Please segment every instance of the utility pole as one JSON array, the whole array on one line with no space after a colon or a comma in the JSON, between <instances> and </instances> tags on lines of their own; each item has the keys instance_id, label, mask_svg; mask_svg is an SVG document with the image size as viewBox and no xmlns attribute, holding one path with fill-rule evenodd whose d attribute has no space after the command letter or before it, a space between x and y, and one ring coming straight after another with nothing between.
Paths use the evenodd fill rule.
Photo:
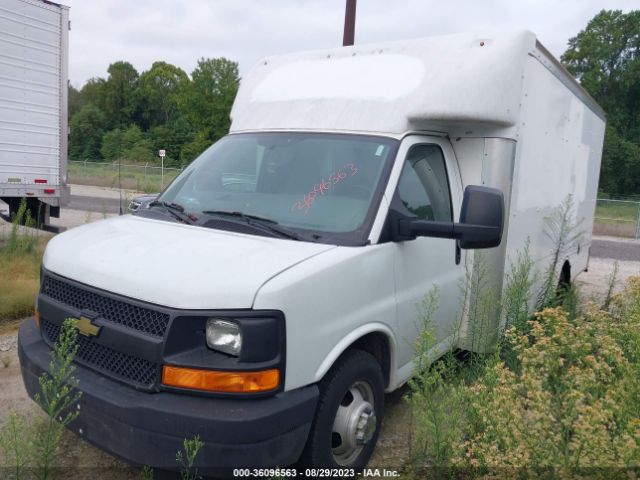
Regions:
<instances>
[{"instance_id":1,"label":"utility pole","mask_svg":"<svg viewBox=\"0 0 640 480\"><path fill-rule=\"evenodd\" d=\"M346 0L345 19L344 25L343 46L349 46L354 45L355 29L356 5L356 0Z\"/></svg>"}]
</instances>

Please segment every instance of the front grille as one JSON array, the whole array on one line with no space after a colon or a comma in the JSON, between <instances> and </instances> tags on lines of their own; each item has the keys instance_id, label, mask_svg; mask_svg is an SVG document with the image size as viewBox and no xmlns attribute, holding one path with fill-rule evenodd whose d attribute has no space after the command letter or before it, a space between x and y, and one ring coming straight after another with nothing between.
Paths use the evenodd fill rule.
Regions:
<instances>
[{"instance_id":1,"label":"front grille","mask_svg":"<svg viewBox=\"0 0 640 480\"><path fill-rule=\"evenodd\" d=\"M80 310L91 310L107 320L157 337L163 337L169 321L169 314L135 305L90 291L76 286L46 274L43 282L42 293L59 302L73 307Z\"/></svg>"},{"instance_id":2,"label":"front grille","mask_svg":"<svg viewBox=\"0 0 640 480\"><path fill-rule=\"evenodd\" d=\"M154 385L159 375L160 365L140 358L123 353L97 343L81 335L77 335L78 350L75 360L91 368L130 384L149 389ZM42 317L41 322L45 339L51 346L57 341L61 327Z\"/></svg>"}]
</instances>

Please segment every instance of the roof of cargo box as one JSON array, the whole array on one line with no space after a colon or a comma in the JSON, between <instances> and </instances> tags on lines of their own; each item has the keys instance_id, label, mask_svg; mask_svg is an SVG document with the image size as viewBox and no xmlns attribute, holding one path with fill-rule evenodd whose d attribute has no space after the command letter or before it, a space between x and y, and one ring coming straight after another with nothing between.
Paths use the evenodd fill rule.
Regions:
<instances>
[{"instance_id":1,"label":"roof of cargo box","mask_svg":"<svg viewBox=\"0 0 640 480\"><path fill-rule=\"evenodd\" d=\"M367 131L399 134L408 131L474 125L497 128L511 127L518 122L525 64L528 55L542 51L546 63L552 64L565 83L583 98L590 98L579 85L537 41L534 33L527 31L518 31L492 36L465 34L449 35L371 45L360 45L269 57L258 62L243 79L232 112L232 131L276 129L305 129Z\"/></svg>"}]
</instances>

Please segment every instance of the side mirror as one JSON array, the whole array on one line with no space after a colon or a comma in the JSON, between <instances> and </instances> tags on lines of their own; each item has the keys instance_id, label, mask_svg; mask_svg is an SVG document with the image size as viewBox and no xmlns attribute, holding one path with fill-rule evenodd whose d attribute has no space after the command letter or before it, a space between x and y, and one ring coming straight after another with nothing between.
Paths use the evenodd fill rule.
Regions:
<instances>
[{"instance_id":1,"label":"side mirror","mask_svg":"<svg viewBox=\"0 0 640 480\"><path fill-rule=\"evenodd\" d=\"M461 249L477 249L497 247L500 243L502 235L504 220L504 199L503 194L500 190L481 186L471 185L466 187L463 198L459 223L436 221L418 220L404 217L399 219L395 236L399 240L405 240L421 236L457 239Z\"/></svg>"},{"instance_id":2,"label":"side mirror","mask_svg":"<svg viewBox=\"0 0 640 480\"><path fill-rule=\"evenodd\" d=\"M459 223L454 225L454 229L462 234L459 237L459 246L464 249L476 249L497 247L501 242L504 219L504 200L503 193L497 189L480 186L471 185L465 188Z\"/></svg>"}]
</instances>

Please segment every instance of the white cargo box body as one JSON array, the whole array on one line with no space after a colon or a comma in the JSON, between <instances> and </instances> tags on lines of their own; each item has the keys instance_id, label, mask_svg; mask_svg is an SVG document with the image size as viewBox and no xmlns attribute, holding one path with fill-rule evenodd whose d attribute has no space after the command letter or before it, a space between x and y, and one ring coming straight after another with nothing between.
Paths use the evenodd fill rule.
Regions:
<instances>
[{"instance_id":1,"label":"white cargo box body","mask_svg":"<svg viewBox=\"0 0 640 480\"><path fill-rule=\"evenodd\" d=\"M0 197L35 197L50 205L57 206L67 193L66 182L67 148L67 94L68 7L38 0L3 0L0 11Z\"/></svg>"},{"instance_id":2,"label":"white cargo box body","mask_svg":"<svg viewBox=\"0 0 640 480\"><path fill-rule=\"evenodd\" d=\"M404 138L416 134L446 137L454 150L463 186L477 184L499 188L504 192L506 204L505 232L501 246L488 252L499 277L504 271L506 262L529 241L532 256L540 269L544 268L553 247L544 232L544 219L571 194L583 236L570 258L572 276L587 268L605 125L604 112L566 70L547 51L528 30L490 36L461 34L374 45L357 46L274 57L259 62L243 80L232 113L232 132L267 130L295 130L356 132Z\"/></svg>"}]
</instances>

